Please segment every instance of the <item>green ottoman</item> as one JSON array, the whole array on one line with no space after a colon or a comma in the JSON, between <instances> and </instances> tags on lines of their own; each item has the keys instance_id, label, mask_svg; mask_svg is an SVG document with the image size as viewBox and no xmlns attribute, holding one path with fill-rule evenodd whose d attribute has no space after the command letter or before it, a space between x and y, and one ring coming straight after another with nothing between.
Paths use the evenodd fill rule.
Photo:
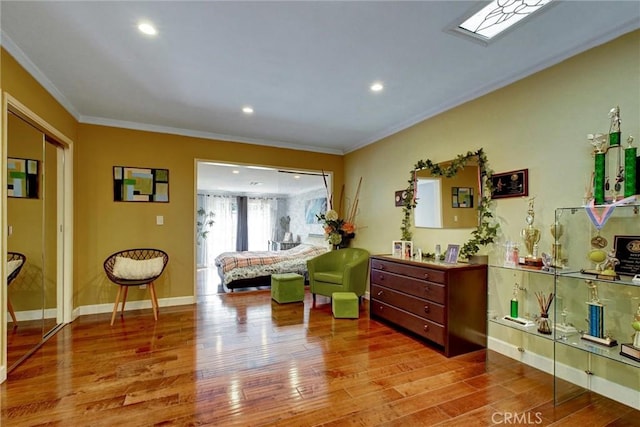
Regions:
<instances>
[{"instance_id":1,"label":"green ottoman","mask_svg":"<svg viewBox=\"0 0 640 427\"><path fill-rule=\"evenodd\" d=\"M332 295L332 310L334 318L358 318L359 316L358 298L356 294L352 292L334 292Z\"/></svg>"},{"instance_id":2,"label":"green ottoman","mask_svg":"<svg viewBox=\"0 0 640 427\"><path fill-rule=\"evenodd\" d=\"M282 274L271 274L271 296L276 302L281 303L300 302L304 300L304 277L295 273L284 273Z\"/></svg>"}]
</instances>

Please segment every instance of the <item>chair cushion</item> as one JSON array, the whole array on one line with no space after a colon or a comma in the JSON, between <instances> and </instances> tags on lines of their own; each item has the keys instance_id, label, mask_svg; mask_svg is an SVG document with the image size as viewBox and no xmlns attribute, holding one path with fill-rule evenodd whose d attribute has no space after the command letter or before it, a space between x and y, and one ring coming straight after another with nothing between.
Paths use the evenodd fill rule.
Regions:
<instances>
[{"instance_id":1,"label":"chair cushion","mask_svg":"<svg viewBox=\"0 0 640 427\"><path fill-rule=\"evenodd\" d=\"M325 271L323 272L316 272L313 279L319 282L331 283L341 285L343 282L343 271Z\"/></svg>"},{"instance_id":2,"label":"chair cushion","mask_svg":"<svg viewBox=\"0 0 640 427\"><path fill-rule=\"evenodd\" d=\"M7 277L8 277L17 269L21 266L23 261L20 259L16 259L18 260L12 260L7 262Z\"/></svg>"},{"instance_id":3,"label":"chair cushion","mask_svg":"<svg viewBox=\"0 0 640 427\"><path fill-rule=\"evenodd\" d=\"M147 260L135 260L130 258L117 256L115 259L113 270L113 275L121 279L138 280L156 277L162 272L163 266L163 257L152 258Z\"/></svg>"}]
</instances>

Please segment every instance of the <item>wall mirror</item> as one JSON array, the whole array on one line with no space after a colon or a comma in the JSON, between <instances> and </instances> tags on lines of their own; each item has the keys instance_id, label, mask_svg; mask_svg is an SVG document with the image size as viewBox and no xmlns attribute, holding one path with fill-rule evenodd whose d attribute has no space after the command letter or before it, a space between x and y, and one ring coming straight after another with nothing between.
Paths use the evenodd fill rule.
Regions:
<instances>
[{"instance_id":1,"label":"wall mirror","mask_svg":"<svg viewBox=\"0 0 640 427\"><path fill-rule=\"evenodd\" d=\"M474 208L467 208L476 216L471 227L476 227L471 233L471 238L460 248L460 258L467 258L476 253L480 247L493 242L499 228L499 224L492 224L493 215L490 209L491 179L490 181L491 171L488 167L487 159L483 149L477 151L459 155L451 161L440 164L434 163L430 160L419 160L410 172L409 185L406 190L407 195L403 207L403 216L401 230L401 240L412 240L412 228L414 224L413 216L420 203L427 204L430 190L425 190L423 200L419 201L416 195L417 186L421 178L433 182L437 178L453 178L466 168L467 164L471 165L469 175L474 174L475 186L464 187L461 195L459 190L453 191L454 186L449 184L444 191L445 184L440 184L440 193L451 191L450 196L444 195L441 200L449 199L446 204L466 205L472 203L468 197L469 189L473 189L473 202ZM441 216L451 215L442 211ZM436 187L433 183L429 185Z\"/></svg>"},{"instance_id":2,"label":"wall mirror","mask_svg":"<svg viewBox=\"0 0 640 427\"><path fill-rule=\"evenodd\" d=\"M462 169L458 169L453 176L437 175L432 173L430 169L424 169L416 171L416 205L414 213L414 225L418 228L476 228L479 220L478 213L478 207L480 192L480 173L477 158L472 157L467 160ZM437 164L440 169L445 170L451 166L451 161Z\"/></svg>"}]
</instances>

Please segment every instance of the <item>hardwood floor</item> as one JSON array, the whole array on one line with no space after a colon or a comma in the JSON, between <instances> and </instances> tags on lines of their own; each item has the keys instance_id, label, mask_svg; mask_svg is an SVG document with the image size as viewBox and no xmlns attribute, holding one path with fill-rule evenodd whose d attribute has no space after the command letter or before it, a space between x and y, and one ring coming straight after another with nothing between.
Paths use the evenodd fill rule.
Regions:
<instances>
[{"instance_id":1,"label":"hardwood floor","mask_svg":"<svg viewBox=\"0 0 640 427\"><path fill-rule=\"evenodd\" d=\"M189 426L193 425L284 426L486 426L490 425L623 426L640 425L640 412L597 395L586 393L557 407L552 404L553 380L546 374L491 352L486 370L484 351L448 359L421 342L370 318L364 304L358 320L332 318L329 300L318 296L318 306L312 307L309 293L304 302L281 305L271 301L269 291L202 295L197 305L162 309L156 324L150 310L128 312L110 328L110 314L83 316L62 329L13 372L1 387L1 426L63 425L68 426Z\"/></svg>"}]
</instances>

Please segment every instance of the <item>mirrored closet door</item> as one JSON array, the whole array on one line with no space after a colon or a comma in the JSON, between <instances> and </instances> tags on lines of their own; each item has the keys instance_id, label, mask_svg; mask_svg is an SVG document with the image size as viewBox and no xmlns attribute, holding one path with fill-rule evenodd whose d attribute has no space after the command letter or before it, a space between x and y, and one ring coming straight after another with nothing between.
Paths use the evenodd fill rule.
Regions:
<instances>
[{"instance_id":1,"label":"mirrored closet door","mask_svg":"<svg viewBox=\"0 0 640 427\"><path fill-rule=\"evenodd\" d=\"M7 366L11 370L38 348L45 338L61 324L60 307L62 283L60 276L59 227L61 216L58 208L63 195L61 183L61 169L63 150L41 131L13 113L9 112L7 123L7 171L8 175L7 204L7 232L8 272L7 307L9 311L7 330Z\"/></svg>"}]
</instances>

